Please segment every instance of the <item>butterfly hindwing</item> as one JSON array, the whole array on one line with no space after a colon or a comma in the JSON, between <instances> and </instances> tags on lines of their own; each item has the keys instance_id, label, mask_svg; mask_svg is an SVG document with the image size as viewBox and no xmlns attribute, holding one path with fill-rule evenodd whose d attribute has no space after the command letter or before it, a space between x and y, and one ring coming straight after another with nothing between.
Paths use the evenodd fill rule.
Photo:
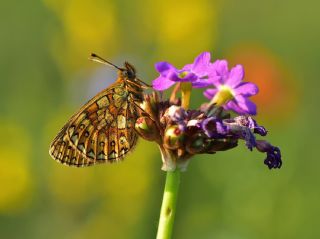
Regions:
<instances>
[{"instance_id":1,"label":"butterfly hindwing","mask_svg":"<svg viewBox=\"0 0 320 239\"><path fill-rule=\"evenodd\" d=\"M120 160L135 146L138 137L134 129L134 125L139 113L139 109L134 101L136 98L136 93L133 94L123 78L119 78L114 84L100 93L82 107L78 113L74 115L62 129L54 140L50 147L50 155L58 161L64 164L75 166L89 166L97 163L112 162Z\"/></svg>"}]
</instances>

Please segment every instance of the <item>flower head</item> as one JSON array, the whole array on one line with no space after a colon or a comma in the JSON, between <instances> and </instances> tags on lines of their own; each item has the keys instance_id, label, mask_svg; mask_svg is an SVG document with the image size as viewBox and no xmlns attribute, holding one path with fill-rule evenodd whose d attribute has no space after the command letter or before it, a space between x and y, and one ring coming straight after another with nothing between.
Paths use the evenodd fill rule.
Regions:
<instances>
[{"instance_id":1,"label":"flower head","mask_svg":"<svg viewBox=\"0 0 320 239\"><path fill-rule=\"evenodd\" d=\"M154 80L152 84L154 89L161 91L165 90L169 88L173 85L178 82L191 82L193 87L205 87L211 84L210 73L210 64L211 66L210 59L211 57L209 52L203 52L199 56L195 58L193 64L187 64L180 70L176 68L168 62L160 62L156 63L155 68L161 74L158 78Z\"/></svg>"},{"instance_id":2,"label":"flower head","mask_svg":"<svg viewBox=\"0 0 320 239\"><path fill-rule=\"evenodd\" d=\"M204 52L197 57L192 64L187 64L181 69L177 69L167 62L160 62L156 64L156 68L160 75L153 83L153 89L161 91L167 89L177 82L185 82L178 87L174 87L169 100L160 100L155 91L151 96L145 96L143 117L138 118L136 125L136 131L144 138L158 143L162 155L163 165L162 170L173 171L177 168L181 170L185 170L191 157L197 154L212 154L231 149L238 146L238 142L242 140L251 152L255 147L258 151L266 153L265 164L270 168L280 168L282 164L280 149L263 140L255 138L267 135L267 130L256 122L250 115L256 114L256 105L247 98L258 93L258 88L254 83L243 82L244 72L242 65L237 65L229 70L227 60L220 60L210 63L210 53ZM216 87L205 90L204 95L212 101L204 103L197 109L189 109L189 104L192 87L206 87L212 86ZM232 110L237 114L233 118L228 110ZM177 92L181 90L181 98L177 97Z\"/></svg>"},{"instance_id":3,"label":"flower head","mask_svg":"<svg viewBox=\"0 0 320 239\"><path fill-rule=\"evenodd\" d=\"M212 89L208 89L203 93L206 97L219 106L223 106L227 110L232 110L240 114L245 114L256 115L256 105L247 98L258 93L258 88L255 84L248 82L242 82L244 75L244 70L241 65L237 65L229 71L228 66L228 62L225 60L216 60L211 66L211 75L213 79L212 84L216 88Z\"/></svg>"}]
</instances>

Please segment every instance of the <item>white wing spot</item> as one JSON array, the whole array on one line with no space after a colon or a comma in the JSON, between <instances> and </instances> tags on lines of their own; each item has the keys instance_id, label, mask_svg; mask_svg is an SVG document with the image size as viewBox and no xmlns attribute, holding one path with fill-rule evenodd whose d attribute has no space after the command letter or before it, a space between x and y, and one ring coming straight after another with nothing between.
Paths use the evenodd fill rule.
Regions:
<instances>
[{"instance_id":1,"label":"white wing spot","mask_svg":"<svg viewBox=\"0 0 320 239\"><path fill-rule=\"evenodd\" d=\"M118 129L124 129L126 126L126 120L125 116L121 115L118 115L117 120L117 125Z\"/></svg>"}]
</instances>

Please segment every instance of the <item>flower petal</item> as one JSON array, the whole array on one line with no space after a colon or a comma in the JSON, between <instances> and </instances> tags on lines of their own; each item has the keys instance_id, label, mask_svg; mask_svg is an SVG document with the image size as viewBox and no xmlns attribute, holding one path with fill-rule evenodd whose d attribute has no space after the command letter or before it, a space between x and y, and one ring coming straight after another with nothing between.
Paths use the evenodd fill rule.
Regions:
<instances>
[{"instance_id":1,"label":"flower petal","mask_svg":"<svg viewBox=\"0 0 320 239\"><path fill-rule=\"evenodd\" d=\"M205 76L201 77L198 76L198 79L196 81L192 82L192 86L195 88L201 88L206 87L212 85L215 80L216 79L209 76Z\"/></svg>"},{"instance_id":2,"label":"flower petal","mask_svg":"<svg viewBox=\"0 0 320 239\"><path fill-rule=\"evenodd\" d=\"M192 71L196 73L201 75L205 72L206 72L209 66L210 62L211 56L209 52L204 52L195 58L192 69Z\"/></svg>"},{"instance_id":3,"label":"flower petal","mask_svg":"<svg viewBox=\"0 0 320 239\"><path fill-rule=\"evenodd\" d=\"M182 77L179 74L179 72L170 72L167 76L171 81L178 82L191 82L196 81L198 77L193 73L191 72L185 73L187 74Z\"/></svg>"},{"instance_id":4,"label":"flower petal","mask_svg":"<svg viewBox=\"0 0 320 239\"><path fill-rule=\"evenodd\" d=\"M251 101L247 98L241 95L237 95L234 100L236 101L238 106L244 111L248 114L252 115L256 115L256 105Z\"/></svg>"},{"instance_id":5,"label":"flower petal","mask_svg":"<svg viewBox=\"0 0 320 239\"><path fill-rule=\"evenodd\" d=\"M186 65L181 69L187 71L191 71L193 66L193 64L188 64Z\"/></svg>"},{"instance_id":6,"label":"flower petal","mask_svg":"<svg viewBox=\"0 0 320 239\"><path fill-rule=\"evenodd\" d=\"M212 81L209 79L200 79L198 78L197 80L192 82L192 86L195 88L203 88L208 86L212 84Z\"/></svg>"},{"instance_id":7,"label":"flower petal","mask_svg":"<svg viewBox=\"0 0 320 239\"><path fill-rule=\"evenodd\" d=\"M254 84L249 82L244 82L239 85L239 86L234 89L234 93L235 91L236 95L240 95L240 94L247 97L249 96L256 95L259 91L258 87Z\"/></svg>"},{"instance_id":8,"label":"flower petal","mask_svg":"<svg viewBox=\"0 0 320 239\"><path fill-rule=\"evenodd\" d=\"M225 110L231 110L241 115L247 114L246 113L246 111L241 108L237 103L235 100L233 100L229 101L226 105L223 106Z\"/></svg>"},{"instance_id":9,"label":"flower petal","mask_svg":"<svg viewBox=\"0 0 320 239\"><path fill-rule=\"evenodd\" d=\"M159 62L155 64L156 71L157 70L160 74L161 76L166 77L167 77L168 74L172 72L177 72L177 69L169 63L167 62Z\"/></svg>"},{"instance_id":10,"label":"flower petal","mask_svg":"<svg viewBox=\"0 0 320 239\"><path fill-rule=\"evenodd\" d=\"M169 88L173 85L175 84L175 82L168 79L168 78L161 76L159 76L159 77L154 80L153 79L152 85L155 90L157 90L161 91L165 90Z\"/></svg>"},{"instance_id":11,"label":"flower petal","mask_svg":"<svg viewBox=\"0 0 320 239\"><path fill-rule=\"evenodd\" d=\"M204 96L210 100L213 98L218 91L218 89L208 89L204 91L203 94Z\"/></svg>"},{"instance_id":12,"label":"flower petal","mask_svg":"<svg viewBox=\"0 0 320 239\"><path fill-rule=\"evenodd\" d=\"M256 145L256 140L254 135L250 130L249 128L245 127L244 128L244 129L242 133L242 136L245 141L246 141L246 145L248 148L248 149L252 151L253 147L257 146Z\"/></svg>"},{"instance_id":13,"label":"flower petal","mask_svg":"<svg viewBox=\"0 0 320 239\"><path fill-rule=\"evenodd\" d=\"M212 135L217 132L216 131L215 125L216 127L216 122L214 118L212 117L206 119L201 122L201 127L206 135L209 137L214 136Z\"/></svg>"},{"instance_id":14,"label":"flower petal","mask_svg":"<svg viewBox=\"0 0 320 239\"><path fill-rule=\"evenodd\" d=\"M242 65L237 65L231 69L229 76L226 82L224 82L230 86L230 87L234 88L238 85L239 85L242 80L243 80L244 76L244 70Z\"/></svg>"},{"instance_id":15,"label":"flower petal","mask_svg":"<svg viewBox=\"0 0 320 239\"><path fill-rule=\"evenodd\" d=\"M215 74L218 78L216 79L222 84L224 84L227 79L229 75L228 66L228 62L225 60L217 60L212 64L210 66L211 74Z\"/></svg>"}]
</instances>

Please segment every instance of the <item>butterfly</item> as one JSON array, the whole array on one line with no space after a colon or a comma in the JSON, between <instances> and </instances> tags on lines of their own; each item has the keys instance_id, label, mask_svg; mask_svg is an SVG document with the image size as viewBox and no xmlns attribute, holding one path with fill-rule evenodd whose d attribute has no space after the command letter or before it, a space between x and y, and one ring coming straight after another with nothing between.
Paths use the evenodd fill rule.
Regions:
<instances>
[{"instance_id":1,"label":"butterfly","mask_svg":"<svg viewBox=\"0 0 320 239\"><path fill-rule=\"evenodd\" d=\"M85 104L77 113L75 113L63 127L50 145L49 153L52 158L65 165L81 167L108 162L115 162L121 160L137 143L138 136L135 130L135 123L142 110L139 105L143 102L143 89L151 87L136 77L136 71L134 67L126 61L123 69L94 54L91 54L91 60L111 66L118 70L118 78L113 84L99 93Z\"/></svg>"}]
</instances>

